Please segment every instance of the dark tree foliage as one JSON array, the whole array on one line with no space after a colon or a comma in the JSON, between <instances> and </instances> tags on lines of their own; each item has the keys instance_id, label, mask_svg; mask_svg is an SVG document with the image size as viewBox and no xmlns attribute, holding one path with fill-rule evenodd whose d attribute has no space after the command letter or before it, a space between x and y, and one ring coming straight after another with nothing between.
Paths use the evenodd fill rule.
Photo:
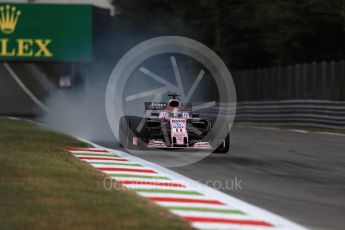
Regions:
<instances>
[{"instance_id":1,"label":"dark tree foliage","mask_svg":"<svg viewBox=\"0 0 345 230\"><path fill-rule=\"evenodd\" d=\"M232 69L241 69L254 68L282 64L328 60L337 60L345 58L345 0L236 0L118 0L113 2L120 13L113 21L114 34L121 37L119 34L135 43L148 38L161 35L177 35L186 36L200 41L215 50ZM128 37L128 33L134 36Z\"/></svg>"}]
</instances>

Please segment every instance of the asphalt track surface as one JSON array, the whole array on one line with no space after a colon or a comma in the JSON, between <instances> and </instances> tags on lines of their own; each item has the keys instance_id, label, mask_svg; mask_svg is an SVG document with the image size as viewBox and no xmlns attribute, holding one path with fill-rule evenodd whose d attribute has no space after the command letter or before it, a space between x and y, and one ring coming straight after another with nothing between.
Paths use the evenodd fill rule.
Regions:
<instances>
[{"instance_id":1,"label":"asphalt track surface","mask_svg":"<svg viewBox=\"0 0 345 230\"><path fill-rule=\"evenodd\" d=\"M194 164L182 167L172 168L172 170L213 187L240 199L289 219L312 229L345 229L345 136L341 136L311 133L302 133L285 130L276 130L235 126L231 132L231 148L229 154L214 154ZM22 90L12 78L2 64L0 64L0 113L5 114L20 114L24 115L38 112L38 108ZM116 147L115 143L99 143L111 147ZM241 186L233 186L237 180Z\"/></svg>"},{"instance_id":2,"label":"asphalt track surface","mask_svg":"<svg viewBox=\"0 0 345 230\"><path fill-rule=\"evenodd\" d=\"M171 169L186 176L220 190L235 197L284 217L311 229L345 229L345 136L341 136L311 133L302 133L285 130L276 130L237 126L231 130L231 151L227 154L215 154L191 165ZM236 180L239 185L235 186Z\"/></svg>"}]
</instances>

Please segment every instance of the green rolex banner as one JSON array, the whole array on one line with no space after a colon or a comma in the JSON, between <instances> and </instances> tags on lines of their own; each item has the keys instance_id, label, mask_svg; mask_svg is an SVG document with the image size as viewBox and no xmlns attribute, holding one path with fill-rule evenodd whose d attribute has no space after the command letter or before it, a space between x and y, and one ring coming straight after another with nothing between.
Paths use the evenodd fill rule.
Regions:
<instances>
[{"instance_id":1,"label":"green rolex banner","mask_svg":"<svg viewBox=\"0 0 345 230\"><path fill-rule=\"evenodd\" d=\"M58 4L0 4L0 60L43 60L74 61L91 60L92 56L92 5L76 5L70 4L66 5Z\"/></svg>"}]
</instances>

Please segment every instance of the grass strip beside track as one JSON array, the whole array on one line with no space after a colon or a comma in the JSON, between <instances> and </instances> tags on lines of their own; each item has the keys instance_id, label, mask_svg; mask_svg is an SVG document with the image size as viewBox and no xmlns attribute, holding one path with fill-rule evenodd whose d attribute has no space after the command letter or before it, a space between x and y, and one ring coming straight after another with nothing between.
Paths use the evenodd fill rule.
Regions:
<instances>
[{"instance_id":1,"label":"grass strip beside track","mask_svg":"<svg viewBox=\"0 0 345 230\"><path fill-rule=\"evenodd\" d=\"M0 117L0 229L4 230L29 229L81 229L85 230L94 229L192 229L188 224L166 210L151 203L117 184L116 189L106 190L103 184L105 175L97 171L87 163L80 161L68 152L64 151L64 147L87 147L87 145L67 136L43 129L30 122L5 118Z\"/></svg>"},{"instance_id":2,"label":"grass strip beside track","mask_svg":"<svg viewBox=\"0 0 345 230\"><path fill-rule=\"evenodd\" d=\"M211 208L192 207L187 207L175 206L165 206L168 208L173 210L186 211L204 212L206 212L211 213L209 212L217 213L221 213L238 214L244 214L244 213L238 210L227 209Z\"/></svg>"}]
</instances>

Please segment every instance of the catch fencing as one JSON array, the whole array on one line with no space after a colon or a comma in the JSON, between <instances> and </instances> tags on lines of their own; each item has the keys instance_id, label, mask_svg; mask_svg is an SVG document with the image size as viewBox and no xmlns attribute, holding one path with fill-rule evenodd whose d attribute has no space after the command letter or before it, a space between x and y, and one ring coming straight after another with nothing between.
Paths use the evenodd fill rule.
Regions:
<instances>
[{"instance_id":1,"label":"catch fencing","mask_svg":"<svg viewBox=\"0 0 345 230\"><path fill-rule=\"evenodd\" d=\"M287 124L315 126L321 127L345 129L345 60L338 61L320 62L307 63L250 70L246 70L234 72L233 76L236 88L238 102L235 121L242 122L279 123Z\"/></svg>"},{"instance_id":2,"label":"catch fencing","mask_svg":"<svg viewBox=\"0 0 345 230\"><path fill-rule=\"evenodd\" d=\"M344 59L339 61L322 62L318 63L314 62L309 64L305 63L286 66L274 66L276 67L239 71L233 72L233 76L236 88L238 101L273 101L278 100L307 99L320 100L341 101L345 101L345 63Z\"/></svg>"}]
</instances>

